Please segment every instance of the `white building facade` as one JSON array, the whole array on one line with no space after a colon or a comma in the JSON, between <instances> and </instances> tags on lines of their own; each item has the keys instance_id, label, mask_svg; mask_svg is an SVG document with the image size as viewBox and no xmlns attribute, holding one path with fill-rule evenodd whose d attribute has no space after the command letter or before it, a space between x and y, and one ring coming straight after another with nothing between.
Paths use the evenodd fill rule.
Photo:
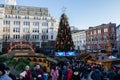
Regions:
<instances>
[{"instance_id":1,"label":"white building facade","mask_svg":"<svg viewBox=\"0 0 120 80\"><path fill-rule=\"evenodd\" d=\"M79 30L81 31L73 32L72 35L73 41L75 46L75 50L85 50L86 44L86 31L84 30Z\"/></svg>"},{"instance_id":2,"label":"white building facade","mask_svg":"<svg viewBox=\"0 0 120 80\"><path fill-rule=\"evenodd\" d=\"M24 6L17 6L16 4L16 0L12 0L14 1L12 3L8 2L11 0L7 0L5 6L4 4L0 4L0 35L0 51L1 53L4 47L5 46L3 46L6 41L8 44L9 45L14 42L27 41L31 44L33 44L34 42L35 47L40 48L42 47L42 43L45 42L44 46L49 46L46 48L53 48L54 40L55 42L58 28L58 23L57 19L53 18L49 13L49 12L47 8L36 7Z\"/></svg>"}]
</instances>

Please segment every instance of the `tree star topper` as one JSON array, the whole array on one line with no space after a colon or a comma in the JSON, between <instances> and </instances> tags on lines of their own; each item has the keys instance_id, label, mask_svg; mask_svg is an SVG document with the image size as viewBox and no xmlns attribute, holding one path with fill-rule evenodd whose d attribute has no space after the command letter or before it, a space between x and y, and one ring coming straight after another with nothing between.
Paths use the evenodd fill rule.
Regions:
<instances>
[{"instance_id":1,"label":"tree star topper","mask_svg":"<svg viewBox=\"0 0 120 80\"><path fill-rule=\"evenodd\" d=\"M67 12L66 11L66 7L63 7L62 10L63 13Z\"/></svg>"}]
</instances>

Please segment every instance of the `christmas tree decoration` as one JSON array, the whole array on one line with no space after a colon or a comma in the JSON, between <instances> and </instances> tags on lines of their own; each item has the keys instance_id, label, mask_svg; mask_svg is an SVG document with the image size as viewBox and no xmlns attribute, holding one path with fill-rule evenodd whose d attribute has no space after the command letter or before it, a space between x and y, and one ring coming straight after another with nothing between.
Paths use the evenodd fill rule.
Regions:
<instances>
[{"instance_id":1,"label":"christmas tree decoration","mask_svg":"<svg viewBox=\"0 0 120 80\"><path fill-rule=\"evenodd\" d=\"M57 52L61 51L59 52L64 52L73 51L74 50L74 46L71 34L71 30L68 22L68 19L65 13L64 12L61 16L60 22L59 23L58 32L55 45L55 51Z\"/></svg>"}]
</instances>

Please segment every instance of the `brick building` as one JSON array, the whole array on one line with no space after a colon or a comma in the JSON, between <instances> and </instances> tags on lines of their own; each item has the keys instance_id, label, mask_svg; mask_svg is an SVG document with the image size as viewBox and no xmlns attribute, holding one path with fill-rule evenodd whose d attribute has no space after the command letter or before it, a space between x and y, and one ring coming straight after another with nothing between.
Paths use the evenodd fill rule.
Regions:
<instances>
[{"instance_id":1,"label":"brick building","mask_svg":"<svg viewBox=\"0 0 120 80\"><path fill-rule=\"evenodd\" d=\"M91 52L100 52L107 53L109 56L115 48L116 49L117 42L116 41L116 24L114 23L111 23L107 24L102 24L98 26L93 27L89 27L88 31L87 29L86 32L86 42L87 50L89 50Z\"/></svg>"}]
</instances>

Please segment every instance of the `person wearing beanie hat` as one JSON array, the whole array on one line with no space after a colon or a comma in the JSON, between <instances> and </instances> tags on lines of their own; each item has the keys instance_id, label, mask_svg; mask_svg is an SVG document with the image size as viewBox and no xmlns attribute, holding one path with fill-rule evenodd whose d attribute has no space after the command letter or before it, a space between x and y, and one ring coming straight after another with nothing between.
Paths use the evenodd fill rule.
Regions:
<instances>
[{"instance_id":1,"label":"person wearing beanie hat","mask_svg":"<svg viewBox=\"0 0 120 80\"><path fill-rule=\"evenodd\" d=\"M6 74L5 73L5 65L2 63L0 63L0 80L13 80Z\"/></svg>"}]
</instances>

